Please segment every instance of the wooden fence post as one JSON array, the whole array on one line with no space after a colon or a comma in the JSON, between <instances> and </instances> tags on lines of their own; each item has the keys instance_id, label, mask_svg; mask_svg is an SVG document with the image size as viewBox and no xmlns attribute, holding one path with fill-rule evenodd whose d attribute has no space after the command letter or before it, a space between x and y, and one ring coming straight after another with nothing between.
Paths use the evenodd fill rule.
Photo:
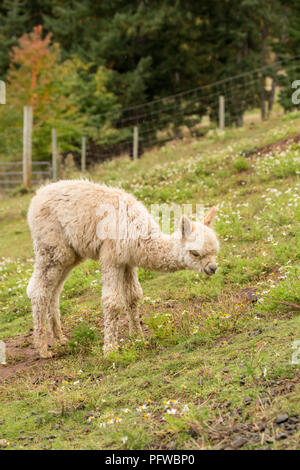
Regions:
<instances>
[{"instance_id":1,"label":"wooden fence post","mask_svg":"<svg viewBox=\"0 0 300 470\"><path fill-rule=\"evenodd\" d=\"M138 158L138 142L139 138L138 131L138 126L134 126L133 139L133 160L139 159Z\"/></svg>"},{"instance_id":2,"label":"wooden fence post","mask_svg":"<svg viewBox=\"0 0 300 470\"><path fill-rule=\"evenodd\" d=\"M52 128L52 180L55 181L57 180L57 138L56 129L54 128Z\"/></svg>"},{"instance_id":3,"label":"wooden fence post","mask_svg":"<svg viewBox=\"0 0 300 470\"><path fill-rule=\"evenodd\" d=\"M219 129L222 131L224 131L225 127L225 99L223 95L219 96Z\"/></svg>"},{"instance_id":4,"label":"wooden fence post","mask_svg":"<svg viewBox=\"0 0 300 470\"><path fill-rule=\"evenodd\" d=\"M32 134L33 116L32 107L28 106L25 106L24 109L23 135L23 184L26 190L29 190L31 186L32 164Z\"/></svg>"},{"instance_id":5,"label":"wooden fence post","mask_svg":"<svg viewBox=\"0 0 300 470\"><path fill-rule=\"evenodd\" d=\"M86 171L86 138L84 135L82 138L81 156L81 171L84 172Z\"/></svg>"},{"instance_id":6,"label":"wooden fence post","mask_svg":"<svg viewBox=\"0 0 300 470\"><path fill-rule=\"evenodd\" d=\"M4 342L2 341L0 341L0 364L5 365L6 365L6 346Z\"/></svg>"},{"instance_id":7,"label":"wooden fence post","mask_svg":"<svg viewBox=\"0 0 300 470\"><path fill-rule=\"evenodd\" d=\"M0 104L6 104L6 86L4 81L0 80Z\"/></svg>"}]
</instances>

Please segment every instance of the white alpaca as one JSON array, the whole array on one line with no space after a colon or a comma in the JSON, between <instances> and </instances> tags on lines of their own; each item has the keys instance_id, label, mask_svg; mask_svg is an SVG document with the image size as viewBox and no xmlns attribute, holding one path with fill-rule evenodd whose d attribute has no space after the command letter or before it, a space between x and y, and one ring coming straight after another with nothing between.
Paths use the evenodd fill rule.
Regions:
<instances>
[{"instance_id":1,"label":"white alpaca","mask_svg":"<svg viewBox=\"0 0 300 470\"><path fill-rule=\"evenodd\" d=\"M214 274L217 268L215 257L220 247L215 233L210 226L217 210L212 207L202 223L194 223L185 216L180 219L178 232L171 235L163 234L145 207L132 196L119 189L96 184L86 181L61 181L40 188L31 202L28 214L28 222L31 230L36 258L33 275L29 283L27 291L32 303L35 344L41 357L52 357L52 352L48 351L47 318L52 339L61 344L67 341L61 329L59 305L59 297L65 280L73 268L87 257L100 261L102 278L102 303L104 315L104 353L108 353L118 346L118 320L121 313L126 310L128 317L130 334L135 332L142 335L141 320L137 312L138 303L142 297L142 290L138 280L137 266L156 271L171 272L183 269L195 270L209 275Z\"/></svg>"}]
</instances>

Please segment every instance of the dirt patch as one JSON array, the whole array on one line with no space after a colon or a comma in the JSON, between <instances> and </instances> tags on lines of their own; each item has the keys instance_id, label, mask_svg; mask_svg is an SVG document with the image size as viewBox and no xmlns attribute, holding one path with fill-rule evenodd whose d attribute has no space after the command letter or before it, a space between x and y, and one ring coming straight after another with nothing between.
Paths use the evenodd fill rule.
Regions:
<instances>
[{"instance_id":1,"label":"dirt patch","mask_svg":"<svg viewBox=\"0 0 300 470\"><path fill-rule=\"evenodd\" d=\"M40 359L36 351L33 346L32 334L27 335L20 335L16 337L9 339L5 342L6 346L6 359L7 365L0 365L0 383L6 379L20 372L23 372L34 367L35 366L43 364L48 360L44 359Z\"/></svg>"},{"instance_id":2,"label":"dirt patch","mask_svg":"<svg viewBox=\"0 0 300 470\"><path fill-rule=\"evenodd\" d=\"M298 448L298 443L297 434L300 428L300 415L291 413L286 409L276 414L272 413L272 408L278 400L278 396L287 396L296 391L296 387L299 382L299 374L292 379L284 378L271 382L259 384L266 390L256 399L245 397L243 405L239 408L233 406L231 402L225 402L214 407L219 410L219 417L214 420L207 421L207 433L209 438L215 449L222 450L230 450L239 449L249 446L258 448L262 450L269 449L269 446L281 441L280 447L289 450ZM191 425L190 433L194 438L200 448L201 440L198 436L203 432L202 427L193 422Z\"/></svg>"},{"instance_id":3,"label":"dirt patch","mask_svg":"<svg viewBox=\"0 0 300 470\"><path fill-rule=\"evenodd\" d=\"M266 154L274 152L278 152L286 149L290 144L295 143L300 143L300 135L294 135L296 136L289 137L281 140L275 143L267 145L263 147L253 150L254 151L245 152L245 156L248 158L252 158L254 157L266 155Z\"/></svg>"},{"instance_id":4,"label":"dirt patch","mask_svg":"<svg viewBox=\"0 0 300 470\"><path fill-rule=\"evenodd\" d=\"M233 301L235 304L242 303L254 303L258 300L256 292L257 292L257 288L253 287L247 287L242 289L234 296Z\"/></svg>"}]
</instances>

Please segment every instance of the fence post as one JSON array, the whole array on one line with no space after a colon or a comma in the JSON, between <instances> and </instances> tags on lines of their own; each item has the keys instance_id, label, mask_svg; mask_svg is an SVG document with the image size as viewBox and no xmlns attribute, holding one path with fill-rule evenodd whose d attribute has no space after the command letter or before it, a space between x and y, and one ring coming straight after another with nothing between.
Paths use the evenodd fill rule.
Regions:
<instances>
[{"instance_id":1,"label":"fence post","mask_svg":"<svg viewBox=\"0 0 300 470\"><path fill-rule=\"evenodd\" d=\"M138 158L138 142L139 138L138 131L138 126L134 126L133 139L133 160L139 159Z\"/></svg>"},{"instance_id":2,"label":"fence post","mask_svg":"<svg viewBox=\"0 0 300 470\"><path fill-rule=\"evenodd\" d=\"M6 86L4 81L0 80L0 104L6 104Z\"/></svg>"},{"instance_id":3,"label":"fence post","mask_svg":"<svg viewBox=\"0 0 300 470\"><path fill-rule=\"evenodd\" d=\"M4 342L2 341L0 341L0 364L5 365L6 365L6 346Z\"/></svg>"},{"instance_id":4,"label":"fence post","mask_svg":"<svg viewBox=\"0 0 300 470\"><path fill-rule=\"evenodd\" d=\"M225 127L225 99L223 95L219 96L219 129L222 131L224 131Z\"/></svg>"},{"instance_id":5,"label":"fence post","mask_svg":"<svg viewBox=\"0 0 300 470\"><path fill-rule=\"evenodd\" d=\"M52 180L55 181L57 180L57 138L56 129L54 128L52 128Z\"/></svg>"},{"instance_id":6,"label":"fence post","mask_svg":"<svg viewBox=\"0 0 300 470\"><path fill-rule=\"evenodd\" d=\"M81 171L84 172L86 171L86 138L84 135L82 138L81 159Z\"/></svg>"},{"instance_id":7,"label":"fence post","mask_svg":"<svg viewBox=\"0 0 300 470\"><path fill-rule=\"evenodd\" d=\"M33 116L32 107L28 106L25 106L24 109L23 135L23 184L26 190L29 190L31 186L32 162L32 134Z\"/></svg>"}]
</instances>

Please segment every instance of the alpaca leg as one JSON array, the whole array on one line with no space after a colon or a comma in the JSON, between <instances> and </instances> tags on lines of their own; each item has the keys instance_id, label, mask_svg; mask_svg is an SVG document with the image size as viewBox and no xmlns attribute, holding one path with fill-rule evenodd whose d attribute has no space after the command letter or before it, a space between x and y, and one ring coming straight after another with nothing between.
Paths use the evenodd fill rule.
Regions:
<instances>
[{"instance_id":1,"label":"alpaca leg","mask_svg":"<svg viewBox=\"0 0 300 470\"><path fill-rule=\"evenodd\" d=\"M102 304L104 315L104 345L103 349L105 355L118 348L118 341L119 319L121 312L125 310L125 305L123 295L123 288L124 268L120 267L111 267L107 269L102 269Z\"/></svg>"},{"instance_id":2,"label":"alpaca leg","mask_svg":"<svg viewBox=\"0 0 300 470\"><path fill-rule=\"evenodd\" d=\"M136 333L143 336L142 323L141 316L138 311L138 306L139 302L143 297L143 292L138 279L137 268L133 267L126 266L124 276L124 283L123 287L127 310L127 314L129 323L129 335Z\"/></svg>"},{"instance_id":3,"label":"alpaca leg","mask_svg":"<svg viewBox=\"0 0 300 470\"><path fill-rule=\"evenodd\" d=\"M48 258L39 257L36 262L33 275L28 287L28 295L31 299L34 325L34 339L35 345L39 353L40 357L44 358L51 357L52 353L48 351L47 330L47 314L50 304L52 295L56 285L56 279L59 274L61 267L54 264L50 264Z\"/></svg>"},{"instance_id":4,"label":"alpaca leg","mask_svg":"<svg viewBox=\"0 0 300 470\"><path fill-rule=\"evenodd\" d=\"M54 344L67 344L68 339L63 333L61 326L60 314L59 303L59 299L61 291L63 287L64 282L61 282L55 289L51 299L48 311L48 321L49 325L50 335L53 339Z\"/></svg>"},{"instance_id":5,"label":"alpaca leg","mask_svg":"<svg viewBox=\"0 0 300 470\"><path fill-rule=\"evenodd\" d=\"M58 277L56 287L53 292L48 311L48 320L50 332L50 336L54 339L52 341L62 345L67 343L68 339L63 333L61 326L60 316L59 301L60 295L63 288L64 283L67 277L72 270L79 262L78 260L70 265L63 268L60 277Z\"/></svg>"}]
</instances>

